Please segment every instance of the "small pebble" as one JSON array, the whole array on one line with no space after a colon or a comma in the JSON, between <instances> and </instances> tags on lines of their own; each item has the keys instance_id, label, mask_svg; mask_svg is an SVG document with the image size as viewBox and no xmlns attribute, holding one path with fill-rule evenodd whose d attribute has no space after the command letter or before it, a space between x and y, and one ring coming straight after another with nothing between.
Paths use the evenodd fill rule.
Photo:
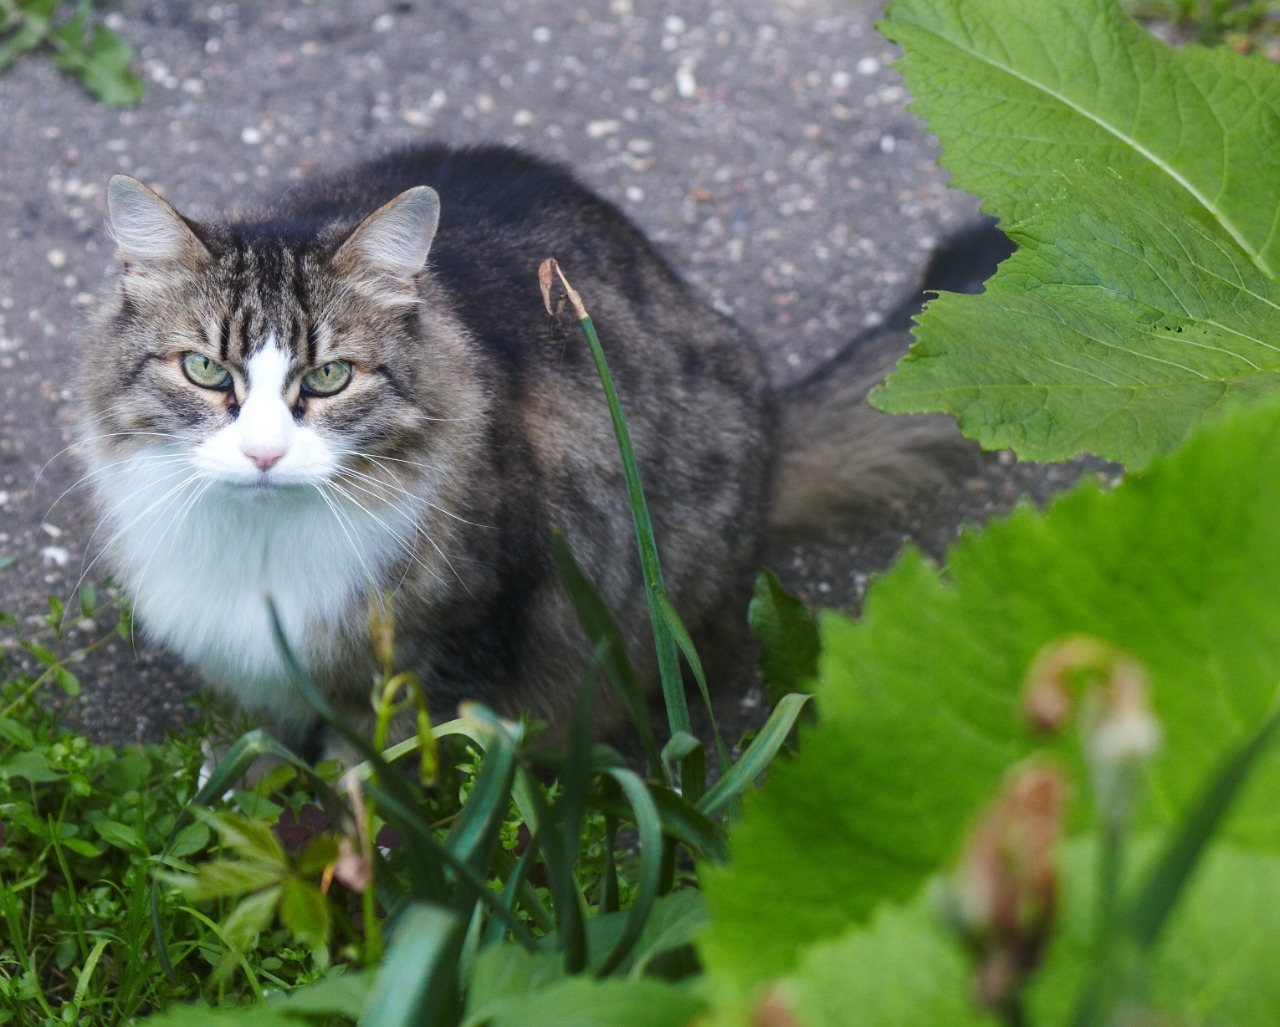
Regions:
<instances>
[{"instance_id":1,"label":"small pebble","mask_svg":"<svg viewBox=\"0 0 1280 1027\"><path fill-rule=\"evenodd\" d=\"M70 559L70 553L65 547L59 546L46 546L40 551L43 562L46 567L57 567L61 568L67 565Z\"/></svg>"},{"instance_id":2,"label":"small pebble","mask_svg":"<svg viewBox=\"0 0 1280 1027\"><path fill-rule=\"evenodd\" d=\"M687 62L680 65L676 73L675 80L677 92L684 99L692 98L695 94L697 89L697 82L694 73L694 66Z\"/></svg>"}]
</instances>

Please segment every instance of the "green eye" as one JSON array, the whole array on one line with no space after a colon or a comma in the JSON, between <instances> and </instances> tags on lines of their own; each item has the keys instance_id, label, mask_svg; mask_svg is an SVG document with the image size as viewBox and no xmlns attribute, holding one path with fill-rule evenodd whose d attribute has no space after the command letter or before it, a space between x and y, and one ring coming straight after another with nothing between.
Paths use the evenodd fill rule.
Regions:
<instances>
[{"instance_id":1,"label":"green eye","mask_svg":"<svg viewBox=\"0 0 1280 1027\"><path fill-rule=\"evenodd\" d=\"M231 381L231 376L228 370L218 363L200 354L189 353L181 358L181 367L187 378L194 384L202 388L213 389L225 388Z\"/></svg>"},{"instance_id":2,"label":"green eye","mask_svg":"<svg viewBox=\"0 0 1280 1027\"><path fill-rule=\"evenodd\" d=\"M302 388L304 392L319 396L326 396L338 393L349 384L352 376L352 365L344 361L331 361L308 372L302 379Z\"/></svg>"}]
</instances>

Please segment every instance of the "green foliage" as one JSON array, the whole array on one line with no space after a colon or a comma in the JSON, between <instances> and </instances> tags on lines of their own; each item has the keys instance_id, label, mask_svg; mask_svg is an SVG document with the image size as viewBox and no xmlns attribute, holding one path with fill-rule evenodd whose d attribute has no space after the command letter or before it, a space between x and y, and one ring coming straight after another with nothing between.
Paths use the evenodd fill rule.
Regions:
<instances>
[{"instance_id":1,"label":"green foliage","mask_svg":"<svg viewBox=\"0 0 1280 1027\"><path fill-rule=\"evenodd\" d=\"M862 623L826 617L818 699L821 721L794 762L778 767L731 837L731 863L703 875L713 924L699 946L721 1007L739 1014L776 1005L802 1023L1107 1023L1123 1009L1235 1024L1276 1022L1280 997L1261 983L1278 953L1272 936L1238 929L1280 899L1274 813L1280 782L1273 745L1280 646L1271 480L1280 468L1280 407L1274 397L1277 291L1274 226L1280 211L1268 125L1276 122L1280 77L1274 67L1226 53L1166 50L1102 3L895 2L885 31L906 48L903 71L921 113L935 125L958 183L981 193L1020 247L980 297L942 296L922 316L914 350L876 400L887 411L938 409L956 413L966 433L1035 458L1059 458L1086 449L1151 469L1108 496L1087 484L1041 516L1028 509L952 548L943 573L912 552L870 590ZM1033 754L1049 751L1073 792L1060 859L1062 918L1038 973L980 1009L964 997L992 964L970 969L938 910L948 866L970 866L980 811ZM1132 655L1149 676L1165 747L1117 793L1112 771L1089 761L1096 734L1045 741L1025 721L1023 687L1046 644L1084 635ZM1156 458L1239 398L1263 405L1197 434L1170 460ZM959 926L980 954L992 939Z\"/></svg>"},{"instance_id":2,"label":"green foliage","mask_svg":"<svg viewBox=\"0 0 1280 1027\"><path fill-rule=\"evenodd\" d=\"M200 813L200 822L213 828L229 857L200 863L195 876L166 874L161 878L176 886L187 900L196 903L222 899L237 900L218 932L228 950L215 969L215 978L227 975L255 940L278 918L296 941L325 960L332 918L326 897L313 879L339 859L339 845L333 836L321 833L309 841L294 864L271 825L263 820L229 813Z\"/></svg>"},{"instance_id":3,"label":"green foliage","mask_svg":"<svg viewBox=\"0 0 1280 1027\"><path fill-rule=\"evenodd\" d=\"M110 608L88 587L80 594L79 615L109 627L100 639L61 656L60 629L72 612L54 600L37 638L18 638L14 619L0 615L0 625L15 632L4 648L25 651L36 671L11 670L0 686L0 912L6 929L0 933L0 1022L35 1024L70 1022L122 1022L166 998L198 994L202 975L187 969L173 984L164 983L155 951L143 943L150 933L149 875L171 835L169 862L177 867L208 848L210 831L201 823L174 830L181 809L194 793L202 757L197 732L163 745L103 747L62 727L58 716L37 701L50 683L74 698L80 688L67 666L127 628L110 620ZM188 931L172 900L162 902L168 944L189 955L195 952L199 933ZM201 716L195 731L209 735L209 717Z\"/></svg>"},{"instance_id":4,"label":"green foliage","mask_svg":"<svg viewBox=\"0 0 1280 1027\"><path fill-rule=\"evenodd\" d=\"M428 722L418 684L386 663L375 695L380 727L372 744L347 730L295 662L297 684L363 762L344 775L307 765L256 730L231 743L201 785L194 735L161 747L105 749L63 730L33 700L45 685L78 692L56 634L68 611L54 602L45 635L21 645L38 674L15 674L0 697L0 917L0 1023L116 1023L148 1014L167 1027L246 1024L501 1025L749 1023L1014 1025L1184 1022L1259 1025L1280 1021L1275 912L1280 901L1280 697L1280 401L1272 388L1280 238L1270 139L1279 87L1272 67L1202 50L1170 53L1100 0L896 0L887 32L902 42L917 108L939 125L956 179L981 189L1021 245L983 297L942 297L922 317L916 349L879 401L893 409L939 403L985 440L1047 457L1089 448L1143 467L1111 493L1088 481L1042 514L1027 507L955 544L940 569L912 550L869 589L862 620L813 616L762 574L749 612L774 713L735 762L717 735L719 780L708 781L703 743L691 734L681 665L705 693L701 661L666 594L627 431L589 316L566 282L613 411L646 578L670 732L660 748L618 626L560 535L550 545L594 655L561 750L537 747L535 730L473 706L447 725ZM644 774L589 734L596 687L614 687L635 720ZM795 758L774 762L805 707L812 682L820 715ZM397 709L416 719L418 737L386 747L386 726ZM378 652L392 653L390 615L373 625ZM542 280L552 313L554 264Z\"/></svg>"},{"instance_id":5,"label":"green foliage","mask_svg":"<svg viewBox=\"0 0 1280 1027\"><path fill-rule=\"evenodd\" d=\"M995 214L1016 223L1059 195L1058 174L1079 159L1116 172L1134 187L1147 190L1234 242L1260 269L1273 271L1280 251L1274 183L1268 172L1280 166L1280 158L1266 144L1277 92L1277 69L1224 50L1190 47L1177 52L1153 39L1109 0L1049 0L1032 8L994 0L923 2L919 0L895 0L883 29L907 51L900 67L916 98L913 109L928 121L945 147L944 163L955 172L957 183L980 194ZM1079 74L1087 60L1095 73Z\"/></svg>"},{"instance_id":6,"label":"green foliage","mask_svg":"<svg viewBox=\"0 0 1280 1027\"><path fill-rule=\"evenodd\" d=\"M1085 450L1138 467L1170 448L1221 406L1275 392L1280 208L1280 156L1270 142L1280 109L1280 67L1223 50L1170 50L1129 21L1111 0L1049 0L1031 7L994 0L895 1L883 29L907 50L901 66L919 112L937 132L957 184L979 193L1021 248L980 297L944 296L925 310L913 350L873 401L888 412L939 410L955 414L963 430L989 447L1011 447L1028 459L1061 459Z\"/></svg>"},{"instance_id":7,"label":"green foliage","mask_svg":"<svg viewBox=\"0 0 1280 1027\"><path fill-rule=\"evenodd\" d=\"M510 1002L493 1010L484 1022L496 1027L682 1027L704 1008L704 1002L689 988L680 988L650 980L597 980L584 976L560 980L530 996L513 997Z\"/></svg>"},{"instance_id":8,"label":"green foliage","mask_svg":"<svg viewBox=\"0 0 1280 1027\"><path fill-rule=\"evenodd\" d=\"M161 977L154 953L140 943L149 936L149 874L183 805L194 792L200 757L198 742L189 739L166 746L107 748L60 729L54 719L20 697L29 683L19 675L0 691L15 715L0 719L0 882L0 913L6 926L0 937L0 1019L22 1024L61 1023L64 1016L106 1023L133 1015L155 1002ZM209 831L195 823L175 837L171 860L188 860L208 846ZM188 972L169 994L190 995L199 991L198 979ZM168 936L176 947L188 946L194 938L178 925ZM165 902L164 912L175 918L175 903Z\"/></svg>"},{"instance_id":9,"label":"green foliage","mask_svg":"<svg viewBox=\"0 0 1280 1027\"><path fill-rule=\"evenodd\" d=\"M1155 831L1187 822L1224 757L1271 723L1280 673L1280 566L1273 543L1280 526L1280 403L1273 401L1199 433L1179 452L1108 494L1088 485L1061 499L1044 515L1027 508L952 547L944 573L912 553L871 589L861 624L833 614L823 619L824 652L817 700L821 717L795 761L776 767L764 791L748 798L744 819L732 835L732 862L703 876L713 926L700 948L720 993L743 1000L766 982L797 976L800 990L816 967L863 950L877 954L867 975L841 978L844 1008L858 1008L888 988L886 961L925 991L901 991L897 1017L886 1007L865 1023L920 1023L907 1012L954 1000L954 992L908 972L924 957L958 974L955 956L935 959L943 927L920 897L926 882L954 861L973 819L1015 766L1046 746L1023 716L1023 686L1039 652L1054 641L1083 634L1113 643L1145 666L1166 744L1145 771L1148 791L1132 822ZM1196 874L1194 888L1216 891L1231 908L1259 899L1259 880L1279 881L1280 760L1260 733L1252 774ZM1203 925L1156 952L1154 1001L1161 1007L1209 1016L1242 1003L1259 1009L1254 1023L1276 1022L1280 1006L1258 1003L1249 973L1217 981L1209 997L1204 972L1181 978L1162 963L1172 951L1182 963L1213 967L1230 924ZM1092 807L1088 769L1074 733L1047 746L1074 785L1067 832L1087 841L1106 812ZM1045 993L1061 993L1058 975L1079 981L1089 963L1088 949L1062 945L1044 970ZM1275 938L1250 937L1245 948L1260 961L1280 958ZM1259 875L1246 884L1226 869L1238 858L1255 864ZM1242 776L1231 773L1232 790L1213 794L1206 808L1219 816ZM1084 860L1068 890L1086 887L1096 867ZM1162 895L1175 897L1181 884L1166 876ZM1195 830L1202 844L1215 827L1201 823ZM924 1022L958 1022L940 1014Z\"/></svg>"},{"instance_id":10,"label":"green foliage","mask_svg":"<svg viewBox=\"0 0 1280 1027\"><path fill-rule=\"evenodd\" d=\"M805 701L787 695L735 764L720 744L722 778L708 790L700 742L689 733L687 708L668 709L673 739L659 754L648 730L648 711L613 619L575 561L567 540L557 535L553 545L564 582L597 657L581 690L565 750L530 747L528 726L502 721L480 706L467 706L459 720L434 727L419 719L419 737L380 751L339 721L277 633L277 641L299 687L329 726L366 760L343 776L339 796L324 777L254 731L234 745L190 804L196 822L214 828L226 856L202 863L194 873L162 876L192 903L224 902L219 920L191 911L210 928L222 951L213 979L224 982L237 969L260 999L266 994L251 958L256 941L277 922L307 950L322 980L291 995L289 1005L258 1004L232 1015L194 1007L172 1009L156 1022L170 1024L287 1022L296 1016L349 1018L356 1007L362 1022L385 1025L624 1023L680 1025L705 1006L695 989L675 983L697 971L691 944L706 922L705 905L677 869L677 848L712 862L724 858L724 826L711 818L751 786L782 746ZM253 797L251 816L201 811L222 803L227 789L264 754L297 769L328 816L328 826L292 856L271 828L281 809L265 781ZM639 548L648 575L656 646L681 654L706 694L700 661L665 592L626 429L589 317L579 312L612 408L629 480ZM632 713L649 759L650 777L645 781L612 749L592 742L590 730L597 676L617 687ZM437 793L419 790L390 763L441 744L454 755L443 763L433 756L424 766L467 766L454 807L442 807ZM379 688L379 738L393 709L397 680L388 661ZM773 632L788 644L806 616L767 582L789 632ZM370 843L389 827L400 839L395 851L384 857ZM380 651L391 652L392 620L387 616L374 625ZM357 930L334 881L347 886L347 907L359 899L363 922ZM325 971L347 959L365 969L338 977ZM348 943L336 954L329 937L337 925ZM633 837L624 851L617 842L623 829ZM773 657L774 639L764 639L765 655ZM277 787L295 775L275 772Z\"/></svg>"},{"instance_id":11,"label":"green foliage","mask_svg":"<svg viewBox=\"0 0 1280 1027\"><path fill-rule=\"evenodd\" d=\"M979 297L942 296L922 316L913 352L876 401L887 410L948 409L981 441L1038 457L1065 457L1085 448L1146 467L1110 495L1087 483L1042 515L1027 509L952 548L943 572L912 552L869 590L862 623L826 616L817 697L821 718L793 762L777 766L731 836L731 862L703 873L712 926L699 945L722 1021L788 1016L800 1023L1109 1023L1158 1010L1172 1022L1275 1023L1280 995L1261 983L1278 954L1273 936L1240 928L1280 900L1275 815L1280 769L1273 747L1280 663L1272 481L1280 467L1280 406L1273 394L1277 201L1266 125L1276 121L1277 69L1222 53L1166 51L1104 3L895 2L885 32L905 46L904 75L942 140L958 182L981 192L1021 247ZM1086 684L1078 732L1045 739L1029 723L1026 690L1053 648L1083 645L1115 675L1150 681L1151 710L1124 729L1146 747L1142 756L1102 757L1117 731ZM1006 801L1031 772L1062 780L1071 801L1052 831ZM1040 894L1016 847L1044 829ZM1019 886L1012 925L983 904ZM1215 419L1171 458L1159 458L1213 413ZM1260 406L1231 415L1236 396ZM1150 754L1157 720L1165 743Z\"/></svg>"},{"instance_id":12,"label":"green foliage","mask_svg":"<svg viewBox=\"0 0 1280 1027\"><path fill-rule=\"evenodd\" d=\"M1275 0L1123 0L1125 9L1137 18L1171 22L1192 33L1196 41L1206 44L1225 42L1241 52L1249 52L1264 44L1271 53L1277 34L1276 16L1280 11Z\"/></svg>"},{"instance_id":13,"label":"green foliage","mask_svg":"<svg viewBox=\"0 0 1280 1027\"><path fill-rule=\"evenodd\" d=\"M786 593L773 573L765 569L758 578L748 612L748 618L752 631L761 642L759 669L761 680L768 693L771 705L775 706L791 693L807 691L816 672L821 645L816 620L812 612L800 602Z\"/></svg>"},{"instance_id":14,"label":"green foliage","mask_svg":"<svg viewBox=\"0 0 1280 1027\"><path fill-rule=\"evenodd\" d=\"M0 73L22 54L47 50L57 67L74 75L85 89L98 99L113 106L128 106L138 102L143 92L142 82L132 71L133 53L127 42L105 25L91 20L89 0L79 0L69 16L59 18L59 9L69 6L64 0L0 0Z\"/></svg>"}]
</instances>

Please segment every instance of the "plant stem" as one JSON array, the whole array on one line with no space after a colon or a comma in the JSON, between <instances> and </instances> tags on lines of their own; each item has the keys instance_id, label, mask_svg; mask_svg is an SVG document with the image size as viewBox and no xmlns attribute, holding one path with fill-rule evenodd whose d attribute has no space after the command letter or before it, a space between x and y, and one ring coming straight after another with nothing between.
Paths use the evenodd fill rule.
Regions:
<instances>
[{"instance_id":1,"label":"plant stem","mask_svg":"<svg viewBox=\"0 0 1280 1027\"><path fill-rule=\"evenodd\" d=\"M554 260L550 264L558 276L582 329L603 385L622 459L640 553L661 678L671 733L692 733L692 725L684 693L676 642L664 619L661 603L664 587L660 564L633 448L626 422L597 333L579 295L571 286ZM705 789L705 782L688 781L681 784L700 796ZM692 766L692 759L682 761L682 769ZM544 285L544 298L549 296Z\"/></svg>"}]
</instances>

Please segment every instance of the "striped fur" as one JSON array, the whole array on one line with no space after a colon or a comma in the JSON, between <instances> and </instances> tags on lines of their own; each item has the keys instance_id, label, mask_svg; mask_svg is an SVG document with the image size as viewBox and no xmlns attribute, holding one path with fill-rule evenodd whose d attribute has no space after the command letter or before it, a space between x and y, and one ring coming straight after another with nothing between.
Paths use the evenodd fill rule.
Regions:
<instances>
[{"instance_id":1,"label":"striped fur","mask_svg":"<svg viewBox=\"0 0 1280 1027\"><path fill-rule=\"evenodd\" d=\"M770 395L754 345L738 328L698 303L628 220L559 169L503 148L456 151L430 146L402 153L318 184L283 207L215 225L191 223L139 183L117 177L109 189L111 224L125 267L91 334L83 394L90 414L83 433L108 552L148 636L175 651L298 746L309 738L311 715L288 680L269 633L263 595L274 597L291 644L344 716L367 722L373 656L368 631L369 595L393 594L399 664L421 674L438 715L449 715L464 697L562 723L589 653L549 560L551 528L561 527L616 614L646 676L644 589L611 425L595 372L575 327L549 321L539 298L536 270L542 258L555 255L590 302L629 416L675 603L694 629L743 596L758 553L772 447ZM351 383L332 396L309 396L301 384L307 372L336 360L352 366ZM191 357L227 372L225 388L201 387L182 370Z\"/></svg>"},{"instance_id":2,"label":"striped fur","mask_svg":"<svg viewBox=\"0 0 1280 1027\"><path fill-rule=\"evenodd\" d=\"M285 741L316 754L313 717L288 678L269 629L265 595L277 604L287 640L344 719L368 725L374 660L368 622L370 597L393 597L397 665L422 677L437 716L451 716L459 700L477 699L510 716L522 711L563 726L590 652L550 562L551 529L561 528L617 618L643 679L654 679L644 585L610 419L595 370L575 326L547 319L535 274L543 258L556 257L591 308L628 416L673 603L695 635L741 618L772 504L776 531L806 520L811 495L833 510L903 483L885 470L901 455L910 461L936 432L876 430L863 483L829 471L859 458L859 439L822 429L822 467L803 463L805 425L818 417L813 394L864 396L864 369L852 365L831 387L799 389L780 444L772 392L751 338L697 299L624 215L555 166L506 148L421 146L312 184L276 207L218 223L189 221L142 184L117 176L109 187L110 220L124 269L98 312L85 349L83 446L102 519L102 542L148 636L177 653L246 707L260 710ZM777 477L789 495L772 497L779 448L794 466Z\"/></svg>"}]
</instances>

